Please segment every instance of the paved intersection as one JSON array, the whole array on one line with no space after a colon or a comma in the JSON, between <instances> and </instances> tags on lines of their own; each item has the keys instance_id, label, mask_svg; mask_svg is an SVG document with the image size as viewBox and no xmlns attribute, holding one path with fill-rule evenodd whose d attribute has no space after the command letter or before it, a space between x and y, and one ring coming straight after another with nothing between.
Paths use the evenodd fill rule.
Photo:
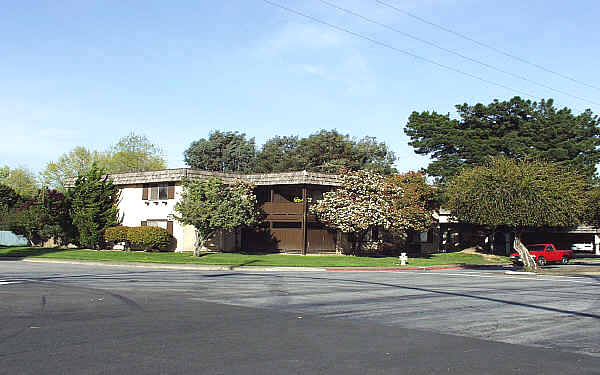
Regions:
<instances>
[{"instance_id":1,"label":"paved intersection","mask_svg":"<svg viewBox=\"0 0 600 375\"><path fill-rule=\"evenodd\" d=\"M169 270L146 268L67 265L2 261L0 265L0 312L5 315L17 312L28 313L43 308L47 312L69 312L72 319L80 319L91 311L105 317L130 311L149 309L155 301L168 301L173 305L198 306L209 303L213 306L234 306L292 315L298 319L321 319L332 324L347 322L385 330L409 329L426 334L447 334L499 343L519 344L531 348L545 348L558 353L577 353L600 365L600 282L597 277L511 276L493 272L456 271L366 272L248 272ZM67 297L52 291L57 286L78 292ZM38 289L35 293L18 293L32 286ZM116 312L106 306L110 303L117 306ZM366 330L364 340L372 340Z\"/></svg>"}]
</instances>

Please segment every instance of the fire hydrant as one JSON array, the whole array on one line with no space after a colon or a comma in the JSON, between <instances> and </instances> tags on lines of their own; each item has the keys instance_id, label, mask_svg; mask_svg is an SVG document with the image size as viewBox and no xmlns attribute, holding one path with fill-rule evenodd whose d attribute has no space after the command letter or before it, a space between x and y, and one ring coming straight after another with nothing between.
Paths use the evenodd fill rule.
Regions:
<instances>
[{"instance_id":1,"label":"fire hydrant","mask_svg":"<svg viewBox=\"0 0 600 375\"><path fill-rule=\"evenodd\" d=\"M401 253L401 256L399 256L400 261L402 266L406 265L408 260L408 258L405 252Z\"/></svg>"}]
</instances>

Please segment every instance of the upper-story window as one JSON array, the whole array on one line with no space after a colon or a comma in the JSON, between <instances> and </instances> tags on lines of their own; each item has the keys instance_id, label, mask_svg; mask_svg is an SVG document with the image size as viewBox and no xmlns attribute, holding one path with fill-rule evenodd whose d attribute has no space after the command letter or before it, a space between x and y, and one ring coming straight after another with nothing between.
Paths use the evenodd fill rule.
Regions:
<instances>
[{"instance_id":1,"label":"upper-story window","mask_svg":"<svg viewBox=\"0 0 600 375\"><path fill-rule=\"evenodd\" d=\"M152 184L145 184L143 188L142 199L145 200L151 200L155 201L162 200L174 199L174 183L156 183Z\"/></svg>"},{"instance_id":2,"label":"upper-story window","mask_svg":"<svg viewBox=\"0 0 600 375\"><path fill-rule=\"evenodd\" d=\"M160 183L158 184L150 187L150 200L166 200L168 196L168 184L166 183Z\"/></svg>"}]
</instances>

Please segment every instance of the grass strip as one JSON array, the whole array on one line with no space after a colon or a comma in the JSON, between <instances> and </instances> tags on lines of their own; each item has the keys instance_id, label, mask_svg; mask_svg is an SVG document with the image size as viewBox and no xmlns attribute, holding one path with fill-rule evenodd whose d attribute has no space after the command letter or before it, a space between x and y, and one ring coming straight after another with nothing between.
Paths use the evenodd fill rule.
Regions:
<instances>
[{"instance_id":1,"label":"grass strip","mask_svg":"<svg viewBox=\"0 0 600 375\"><path fill-rule=\"evenodd\" d=\"M212 253L203 254L199 257L195 257L189 252L180 253L164 252L159 253L114 251L101 251L82 249L66 249L27 247L11 247L7 248L0 248L0 257L37 258L67 259L78 260L125 262L135 262L177 264L221 265L236 266L271 266L294 267L395 267L399 266L399 259L395 257L367 257L345 256L310 256L279 254ZM409 258L409 266L460 265L478 265L507 263L509 258L503 257L493 260L486 259L478 254L457 253L448 253L432 254L425 257Z\"/></svg>"}]
</instances>

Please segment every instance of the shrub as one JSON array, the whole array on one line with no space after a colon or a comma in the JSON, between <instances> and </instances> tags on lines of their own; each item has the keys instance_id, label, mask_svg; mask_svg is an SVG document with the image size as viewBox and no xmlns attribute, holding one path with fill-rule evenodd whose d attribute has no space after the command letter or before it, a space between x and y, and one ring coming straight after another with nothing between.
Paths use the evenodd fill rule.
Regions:
<instances>
[{"instance_id":1,"label":"shrub","mask_svg":"<svg viewBox=\"0 0 600 375\"><path fill-rule=\"evenodd\" d=\"M105 229L104 238L107 243L114 243L127 242L128 231L130 228L126 226L116 226Z\"/></svg>"},{"instance_id":2,"label":"shrub","mask_svg":"<svg viewBox=\"0 0 600 375\"><path fill-rule=\"evenodd\" d=\"M140 227L130 227L127 231L127 240L131 245L132 248L141 249L146 251L155 250L168 250L172 240L172 237L165 228L149 226L142 226Z\"/></svg>"}]
</instances>

